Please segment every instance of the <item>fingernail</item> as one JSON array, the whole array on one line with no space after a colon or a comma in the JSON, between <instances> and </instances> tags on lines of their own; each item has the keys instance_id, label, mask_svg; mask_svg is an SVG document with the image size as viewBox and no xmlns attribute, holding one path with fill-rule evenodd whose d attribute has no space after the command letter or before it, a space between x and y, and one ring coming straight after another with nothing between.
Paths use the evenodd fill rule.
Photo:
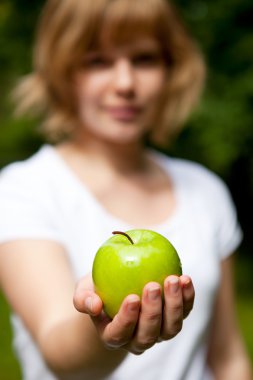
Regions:
<instances>
[{"instance_id":1,"label":"fingernail","mask_svg":"<svg viewBox=\"0 0 253 380\"><path fill-rule=\"evenodd\" d=\"M156 287L154 288L150 288L148 291L148 297L150 301L152 301L157 300L160 296L160 288Z\"/></svg>"},{"instance_id":2,"label":"fingernail","mask_svg":"<svg viewBox=\"0 0 253 380\"><path fill-rule=\"evenodd\" d=\"M85 305L88 310L92 312L93 304L93 302L92 297L88 297L85 301Z\"/></svg>"},{"instance_id":3,"label":"fingernail","mask_svg":"<svg viewBox=\"0 0 253 380\"><path fill-rule=\"evenodd\" d=\"M185 280L185 281L183 285L183 287L189 287L191 285L191 281L192 280L189 279Z\"/></svg>"},{"instance_id":4,"label":"fingernail","mask_svg":"<svg viewBox=\"0 0 253 380\"><path fill-rule=\"evenodd\" d=\"M170 286L170 291L172 295L174 295L178 292L179 288L179 279L176 277L174 277L169 280Z\"/></svg>"},{"instance_id":5,"label":"fingernail","mask_svg":"<svg viewBox=\"0 0 253 380\"><path fill-rule=\"evenodd\" d=\"M132 312L137 310L139 307L139 299L133 298L134 299L130 299L129 298L128 303L127 307L128 311Z\"/></svg>"}]
</instances>

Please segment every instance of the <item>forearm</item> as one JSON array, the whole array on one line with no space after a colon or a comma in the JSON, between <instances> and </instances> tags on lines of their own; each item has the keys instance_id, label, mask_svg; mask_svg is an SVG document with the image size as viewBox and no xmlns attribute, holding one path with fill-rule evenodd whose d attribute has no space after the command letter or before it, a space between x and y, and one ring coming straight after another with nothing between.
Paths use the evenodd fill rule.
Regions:
<instances>
[{"instance_id":1,"label":"forearm","mask_svg":"<svg viewBox=\"0 0 253 380\"><path fill-rule=\"evenodd\" d=\"M251 369L249 361L244 357L237 357L236 360L232 360L227 362L225 361L217 365L212 367L212 370L214 375L214 379L217 380L236 380L240 379L247 380L251 380L253 379L253 375Z\"/></svg>"},{"instance_id":2,"label":"forearm","mask_svg":"<svg viewBox=\"0 0 253 380\"><path fill-rule=\"evenodd\" d=\"M57 374L58 378L64 380L78 380L86 375L87 378L98 379L102 378L107 374L113 371L124 359L127 354L124 350L109 350L105 348L100 340L96 331L89 317L85 315L78 314L73 317L60 323L56 323L52 326L46 329L39 337L39 345L42 353L47 364L52 371Z\"/></svg>"},{"instance_id":3,"label":"forearm","mask_svg":"<svg viewBox=\"0 0 253 380\"><path fill-rule=\"evenodd\" d=\"M247 380L253 380L253 375L252 368L249 358L242 342L238 339L235 345L231 344L229 348L222 350L217 349L217 351L212 353L209 357L209 364L212 371L214 375L215 380L236 380L240 379Z\"/></svg>"},{"instance_id":4,"label":"forearm","mask_svg":"<svg viewBox=\"0 0 253 380\"><path fill-rule=\"evenodd\" d=\"M230 257L222 262L221 271L221 284L217 298L211 327L209 344L208 361L214 375L215 380L239 380L237 379L249 380L253 379L251 364L240 332L238 326L235 310L235 305L233 281L233 258Z\"/></svg>"}]
</instances>

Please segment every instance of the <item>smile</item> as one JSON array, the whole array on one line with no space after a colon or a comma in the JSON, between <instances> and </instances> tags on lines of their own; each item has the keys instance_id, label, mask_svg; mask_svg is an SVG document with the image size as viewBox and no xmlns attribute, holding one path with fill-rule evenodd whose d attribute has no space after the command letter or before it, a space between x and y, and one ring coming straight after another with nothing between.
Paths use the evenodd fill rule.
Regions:
<instances>
[{"instance_id":1,"label":"smile","mask_svg":"<svg viewBox=\"0 0 253 380\"><path fill-rule=\"evenodd\" d=\"M138 116L139 115L141 110L140 107L134 106L115 106L109 107L111 106L107 107L106 106L106 110L110 116L114 119L125 122L129 122L135 120Z\"/></svg>"}]
</instances>

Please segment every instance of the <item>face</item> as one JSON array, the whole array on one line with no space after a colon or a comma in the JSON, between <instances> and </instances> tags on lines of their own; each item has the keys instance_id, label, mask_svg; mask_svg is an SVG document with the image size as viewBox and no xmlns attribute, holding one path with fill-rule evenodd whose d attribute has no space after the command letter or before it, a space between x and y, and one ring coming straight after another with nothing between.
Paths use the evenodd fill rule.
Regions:
<instances>
[{"instance_id":1,"label":"face","mask_svg":"<svg viewBox=\"0 0 253 380\"><path fill-rule=\"evenodd\" d=\"M163 93L167 71L158 42L152 38L145 38L119 48L103 48L91 52L86 55L81 67L75 75L74 79L78 113L81 126L78 130L78 133L88 134L93 137L119 143L138 141L144 136L154 121Z\"/></svg>"}]
</instances>

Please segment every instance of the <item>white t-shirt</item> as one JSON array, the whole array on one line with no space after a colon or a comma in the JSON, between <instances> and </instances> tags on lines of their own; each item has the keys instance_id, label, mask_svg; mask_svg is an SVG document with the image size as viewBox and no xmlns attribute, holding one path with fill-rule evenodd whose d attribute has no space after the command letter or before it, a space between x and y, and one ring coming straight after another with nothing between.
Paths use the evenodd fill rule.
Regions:
<instances>
[{"instance_id":1,"label":"white t-shirt","mask_svg":"<svg viewBox=\"0 0 253 380\"><path fill-rule=\"evenodd\" d=\"M196 292L194 309L184 323L182 331L172 340L157 344L140 356L129 354L121 364L106 380L201 380L211 378L206 367L206 355L208 330L214 299L220 279L220 262L236 249L241 240L241 231L237 221L236 213L227 188L219 178L200 165L184 160L167 157L151 150L151 155L171 177L174 185L177 202L177 210L163 224L149 227L167 237L177 249L182 262L183 272L192 277ZM94 256L99 246L110 236L113 230L125 231L134 227L107 212L85 186L72 172L52 146L44 145L36 154L26 161L12 164L2 170L0 177L0 243L22 238L49 239L59 242L66 247L76 279L91 271ZM28 380L54 380L54 376L46 367L31 337L18 316L13 315L14 343L23 371L23 379Z\"/></svg>"}]
</instances>

